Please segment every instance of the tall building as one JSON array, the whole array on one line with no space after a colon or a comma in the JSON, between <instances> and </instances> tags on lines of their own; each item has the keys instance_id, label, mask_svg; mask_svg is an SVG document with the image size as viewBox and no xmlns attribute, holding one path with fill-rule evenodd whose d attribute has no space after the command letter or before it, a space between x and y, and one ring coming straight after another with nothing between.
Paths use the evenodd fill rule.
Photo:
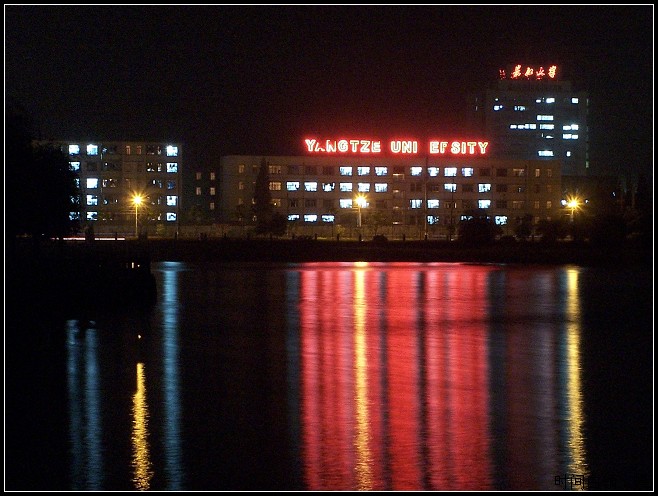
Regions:
<instances>
[{"instance_id":1,"label":"tall building","mask_svg":"<svg viewBox=\"0 0 658 496\"><path fill-rule=\"evenodd\" d=\"M492 157L516 160L558 160L562 162L561 176L586 176L589 170L588 127L588 96L586 92L574 90L570 81L561 80L560 68L555 66L535 67L516 65L500 71L498 80L482 94L474 97L473 107L484 134L491 144Z\"/></svg>"},{"instance_id":2,"label":"tall building","mask_svg":"<svg viewBox=\"0 0 658 496\"><path fill-rule=\"evenodd\" d=\"M327 139L329 146L316 149L319 153L306 156L222 156L220 166L220 216L223 223L251 222L255 182L262 163L267 167L269 187L275 211L284 215L291 231L328 237L333 235L336 226L352 230L361 224L368 234L379 233L395 236L404 234L413 238L444 238L451 234L461 220L473 215L485 215L502 228L505 234L512 234L517 223L529 214L535 224L542 220L558 219L562 214L560 160L517 160L492 158L483 142L437 142L436 153L418 153L414 148L423 146L409 141L408 153L389 154L383 153L324 153L334 145ZM351 140L340 140L336 144L347 143Z\"/></svg>"},{"instance_id":3,"label":"tall building","mask_svg":"<svg viewBox=\"0 0 658 496\"><path fill-rule=\"evenodd\" d=\"M80 193L79 203L80 207L79 219L82 229L92 227L95 233L117 234L123 236L136 236L138 232L152 234L173 235L177 234L181 206L183 157L180 143L117 141L61 141L56 143L47 142L58 147L68 156L70 168L79 175L76 179Z\"/></svg>"}]
</instances>

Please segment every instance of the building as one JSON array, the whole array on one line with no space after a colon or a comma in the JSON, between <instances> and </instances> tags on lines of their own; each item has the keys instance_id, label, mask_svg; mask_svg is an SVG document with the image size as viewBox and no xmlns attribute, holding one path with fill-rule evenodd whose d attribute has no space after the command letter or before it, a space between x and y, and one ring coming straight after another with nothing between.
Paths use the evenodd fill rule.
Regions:
<instances>
[{"instance_id":1,"label":"building","mask_svg":"<svg viewBox=\"0 0 658 496\"><path fill-rule=\"evenodd\" d=\"M586 92L573 90L571 82L561 80L559 68L555 66L533 67L517 65L500 71L498 80L482 94L474 97L472 109L485 137L491 142L491 155L496 158L520 160L561 160L563 164L561 171L562 176L585 176L589 171L588 124L588 96Z\"/></svg>"},{"instance_id":2,"label":"building","mask_svg":"<svg viewBox=\"0 0 658 496\"><path fill-rule=\"evenodd\" d=\"M451 236L460 221L474 215L485 215L502 228L504 234L512 234L516 224L528 214L536 225L541 219L557 219L565 212L561 202L561 160L545 160L500 159L489 156L489 143L478 141L431 141L425 145L416 141L392 141L385 145L378 140L324 140L305 140L309 154L304 156L223 156L220 163L220 222L243 228L251 223L254 187L261 164L266 165L273 206L288 219L289 232L328 237L344 232L349 238L362 231L365 236L379 233L391 236L443 239ZM421 151L426 145L427 153Z\"/></svg>"},{"instance_id":3,"label":"building","mask_svg":"<svg viewBox=\"0 0 658 496\"><path fill-rule=\"evenodd\" d=\"M92 228L96 234L111 234L125 236L135 236L140 232L144 234L175 235L178 231L181 203L183 158L181 145L177 143L162 142L106 141L65 141L56 143L48 142L57 146L68 156L70 168L78 174L80 213L72 212L72 218L78 216L82 229Z\"/></svg>"}]
</instances>

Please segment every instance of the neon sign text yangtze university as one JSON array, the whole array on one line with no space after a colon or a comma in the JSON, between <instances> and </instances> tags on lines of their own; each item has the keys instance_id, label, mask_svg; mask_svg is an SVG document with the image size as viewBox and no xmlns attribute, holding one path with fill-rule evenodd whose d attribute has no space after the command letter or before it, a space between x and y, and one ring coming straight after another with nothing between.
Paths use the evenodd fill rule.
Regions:
<instances>
[{"instance_id":1,"label":"neon sign text yangtze university","mask_svg":"<svg viewBox=\"0 0 658 496\"><path fill-rule=\"evenodd\" d=\"M369 155L382 153L382 140L357 139L321 140L309 138L304 140L306 151L315 154L358 154ZM485 155L488 145L488 141L452 141L430 140L427 145L427 153L431 155ZM415 140L391 140L388 144L388 152L395 155L412 155L419 153L419 142Z\"/></svg>"}]
</instances>

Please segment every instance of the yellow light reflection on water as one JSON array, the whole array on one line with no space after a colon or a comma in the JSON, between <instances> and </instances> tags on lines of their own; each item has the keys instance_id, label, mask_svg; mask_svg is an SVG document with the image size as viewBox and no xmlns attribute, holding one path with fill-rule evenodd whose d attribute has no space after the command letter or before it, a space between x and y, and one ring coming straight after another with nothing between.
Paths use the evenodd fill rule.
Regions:
<instances>
[{"instance_id":1,"label":"yellow light reflection on water","mask_svg":"<svg viewBox=\"0 0 658 496\"><path fill-rule=\"evenodd\" d=\"M150 487L150 482L153 476L152 466L150 458L148 439L149 434L148 429L148 420L149 416L146 398L146 392L144 368L144 363L137 363L137 389L133 397L133 406L132 410L133 418L132 444L133 450L132 464L134 472L133 482L137 490L148 490Z\"/></svg>"},{"instance_id":2,"label":"yellow light reflection on water","mask_svg":"<svg viewBox=\"0 0 658 496\"><path fill-rule=\"evenodd\" d=\"M356 413L356 433L355 437L356 459L356 465L355 469L357 486L357 490L369 490L373 489L372 459L370 448L369 414L368 408L367 363L366 325L365 270L355 270L354 308L355 344L355 391ZM358 268L364 268L366 265L357 265Z\"/></svg>"},{"instance_id":3,"label":"yellow light reflection on water","mask_svg":"<svg viewBox=\"0 0 658 496\"><path fill-rule=\"evenodd\" d=\"M581 326L580 303L578 291L578 269L570 269L567 273L567 358L568 379L567 383L569 416L568 421L569 432L568 445L571 457L568 469L571 474L589 475L586 458L587 457L583 432L584 421L580 355L580 338Z\"/></svg>"}]
</instances>

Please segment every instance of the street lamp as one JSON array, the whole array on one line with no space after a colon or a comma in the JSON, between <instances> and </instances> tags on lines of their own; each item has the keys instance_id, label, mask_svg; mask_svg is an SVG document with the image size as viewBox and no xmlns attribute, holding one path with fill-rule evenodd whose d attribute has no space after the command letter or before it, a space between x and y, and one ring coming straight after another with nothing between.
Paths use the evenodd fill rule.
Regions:
<instances>
[{"instance_id":1,"label":"street lamp","mask_svg":"<svg viewBox=\"0 0 658 496\"><path fill-rule=\"evenodd\" d=\"M136 194L133 198L132 200L135 206L135 236L138 237L138 208L140 206L143 201L142 195Z\"/></svg>"},{"instance_id":2,"label":"street lamp","mask_svg":"<svg viewBox=\"0 0 658 496\"><path fill-rule=\"evenodd\" d=\"M366 207L367 203L366 198L362 195L358 195L355 200L358 208L358 210L357 227L361 228L362 222L361 213L361 209Z\"/></svg>"},{"instance_id":3,"label":"street lamp","mask_svg":"<svg viewBox=\"0 0 658 496\"><path fill-rule=\"evenodd\" d=\"M566 205L571 209L570 218L570 219L573 224L574 218L574 213L577 208L578 208L579 204L579 202L577 198L573 198L569 200L568 201Z\"/></svg>"}]
</instances>

